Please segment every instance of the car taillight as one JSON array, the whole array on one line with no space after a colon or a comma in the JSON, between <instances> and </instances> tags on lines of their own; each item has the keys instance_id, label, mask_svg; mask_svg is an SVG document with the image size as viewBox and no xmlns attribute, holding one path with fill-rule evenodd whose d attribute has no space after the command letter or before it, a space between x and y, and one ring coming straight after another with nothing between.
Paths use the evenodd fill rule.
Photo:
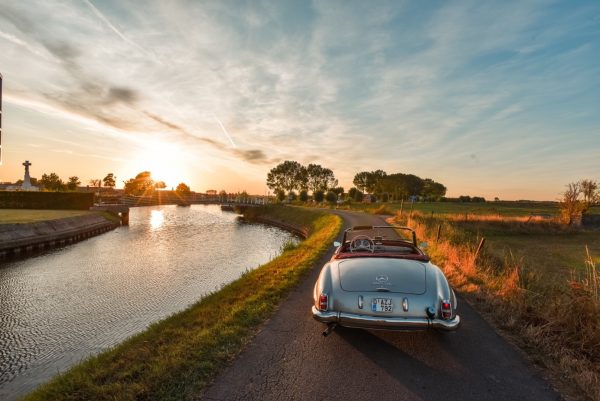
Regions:
<instances>
[{"instance_id":1,"label":"car taillight","mask_svg":"<svg viewBox=\"0 0 600 401\"><path fill-rule=\"evenodd\" d=\"M328 295L326 294L321 294L319 297L319 310L323 311L327 310L328 306Z\"/></svg>"},{"instance_id":2,"label":"car taillight","mask_svg":"<svg viewBox=\"0 0 600 401\"><path fill-rule=\"evenodd\" d=\"M451 318L452 316L452 307L450 301L446 300L442 300L441 303L441 313L442 319L447 320Z\"/></svg>"}]
</instances>

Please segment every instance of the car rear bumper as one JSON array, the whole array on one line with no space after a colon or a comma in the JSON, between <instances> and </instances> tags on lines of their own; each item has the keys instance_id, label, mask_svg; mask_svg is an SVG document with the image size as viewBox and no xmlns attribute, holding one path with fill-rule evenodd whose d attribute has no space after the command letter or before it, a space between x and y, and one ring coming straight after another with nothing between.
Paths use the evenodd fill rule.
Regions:
<instances>
[{"instance_id":1,"label":"car rear bumper","mask_svg":"<svg viewBox=\"0 0 600 401\"><path fill-rule=\"evenodd\" d=\"M421 318L411 318L391 317L362 315L333 311L320 311L313 305L312 313L315 320L324 323L335 323L345 327L387 330L425 330L430 328L448 331L453 331L457 330L460 324L460 318L457 314L453 319L448 320Z\"/></svg>"}]
</instances>

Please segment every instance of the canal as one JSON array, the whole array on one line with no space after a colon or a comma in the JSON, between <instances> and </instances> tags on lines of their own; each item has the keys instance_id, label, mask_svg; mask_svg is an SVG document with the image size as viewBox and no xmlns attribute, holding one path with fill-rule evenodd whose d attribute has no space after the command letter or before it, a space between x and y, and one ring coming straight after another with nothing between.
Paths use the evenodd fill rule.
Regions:
<instances>
[{"instance_id":1,"label":"canal","mask_svg":"<svg viewBox=\"0 0 600 401\"><path fill-rule=\"evenodd\" d=\"M286 242L298 240L292 235L277 228L241 222L234 213L223 212L216 205L194 205L190 207L167 206L131 208L130 225L78 243L23 260L0 262L0 399L8 401L16 399L62 371L91 355L106 349L143 330L150 324L185 308L206 294L239 277L244 271L255 268L277 256Z\"/></svg>"}]
</instances>

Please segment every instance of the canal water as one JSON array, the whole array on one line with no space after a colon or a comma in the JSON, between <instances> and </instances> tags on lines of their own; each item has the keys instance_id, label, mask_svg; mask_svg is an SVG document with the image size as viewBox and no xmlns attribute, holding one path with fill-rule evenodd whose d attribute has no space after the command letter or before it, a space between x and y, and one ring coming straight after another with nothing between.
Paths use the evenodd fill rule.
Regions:
<instances>
[{"instance_id":1,"label":"canal water","mask_svg":"<svg viewBox=\"0 0 600 401\"><path fill-rule=\"evenodd\" d=\"M185 308L206 294L239 277L244 271L255 268L277 256L287 241L298 241L292 235L277 228L241 222L235 214L222 211L215 205L193 205L189 207L168 206L131 208L130 225L72 245L19 261L0 262L0 400L10 401L15 399L90 355L104 350L145 329L148 325Z\"/></svg>"}]
</instances>

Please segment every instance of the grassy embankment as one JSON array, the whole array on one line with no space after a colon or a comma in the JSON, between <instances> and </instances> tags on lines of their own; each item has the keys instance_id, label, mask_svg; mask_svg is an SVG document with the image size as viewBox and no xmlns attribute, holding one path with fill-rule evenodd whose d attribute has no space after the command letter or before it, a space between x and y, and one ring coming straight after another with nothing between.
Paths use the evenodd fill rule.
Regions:
<instances>
[{"instance_id":1,"label":"grassy embankment","mask_svg":"<svg viewBox=\"0 0 600 401\"><path fill-rule=\"evenodd\" d=\"M396 216L396 222L416 227L418 237L430 243L428 251L436 262L441 265L452 284L499 327L507 332L538 363L547 367L565 393L570 394L575 398L600 400L600 273L596 267L600 262L600 231L569 228L547 219L525 217L502 217L495 213L490 216L481 215L465 218L464 214L436 215L416 213L410 219L405 212L404 217ZM475 251L481 237L487 238L482 252L476 260ZM441 225L440 240L436 241L439 226Z\"/></svg>"},{"instance_id":2,"label":"grassy embankment","mask_svg":"<svg viewBox=\"0 0 600 401\"><path fill-rule=\"evenodd\" d=\"M308 228L309 237L297 246L287 246L281 256L254 270L249 271L237 280L225 286L219 291L209 295L187 309L153 325L147 330L111 350L89 359L56 378L24 399L31 400L183 400L197 397L216 374L234 358L254 334L261 323L272 314L279 303L330 246L341 226L341 219L337 216L294 208L270 207L261 211L251 210L254 218L259 214L277 220L283 220L286 224Z\"/></svg>"},{"instance_id":3,"label":"grassy embankment","mask_svg":"<svg viewBox=\"0 0 600 401\"><path fill-rule=\"evenodd\" d=\"M0 224L31 223L58 219L98 213L99 212L95 212L76 210L40 210L18 209L0 209Z\"/></svg>"}]
</instances>

